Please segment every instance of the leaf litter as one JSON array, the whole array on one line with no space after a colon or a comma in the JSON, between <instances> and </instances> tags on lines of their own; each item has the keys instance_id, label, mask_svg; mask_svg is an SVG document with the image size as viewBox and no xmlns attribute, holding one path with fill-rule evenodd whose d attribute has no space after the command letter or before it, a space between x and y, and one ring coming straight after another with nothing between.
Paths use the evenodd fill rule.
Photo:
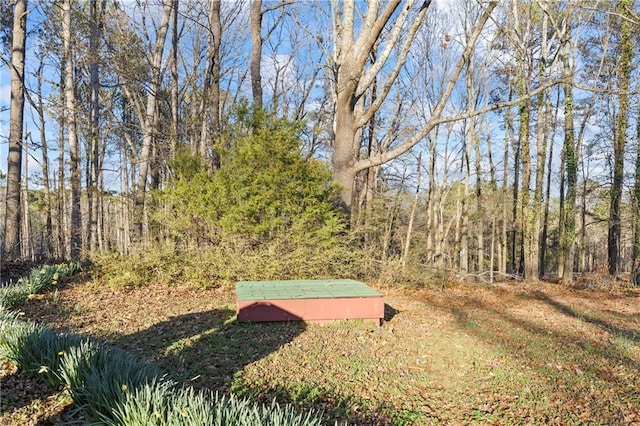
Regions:
<instances>
[{"instance_id":1,"label":"leaf litter","mask_svg":"<svg viewBox=\"0 0 640 426\"><path fill-rule=\"evenodd\" d=\"M158 362L163 369L194 387L233 392L267 402L274 400L292 403L303 409L323 409L327 420L372 425L409 424L611 424L640 425L640 376L640 292L635 290L575 289L547 283L506 283L480 287L470 285L439 291L424 289L381 289L391 313L380 328L356 321L323 325L297 323L239 324L234 321L235 299L231 289L201 289L185 286L152 285L130 289L116 290L87 281L77 281L29 302L23 309L28 317L58 329L86 334L119 346L149 360ZM29 424L26 417L46 422L56 416L42 402L41 391L22 392L23 402L2 405L1 424ZM19 383L31 379L3 367L1 393L14 395ZM63 392L49 389L49 395L64 399Z\"/></svg>"}]
</instances>

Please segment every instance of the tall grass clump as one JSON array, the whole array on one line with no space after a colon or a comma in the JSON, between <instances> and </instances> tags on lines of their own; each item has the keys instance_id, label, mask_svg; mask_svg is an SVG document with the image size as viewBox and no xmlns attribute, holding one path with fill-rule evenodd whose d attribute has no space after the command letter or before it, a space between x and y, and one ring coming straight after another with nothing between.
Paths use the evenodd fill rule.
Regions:
<instances>
[{"instance_id":1,"label":"tall grass clump","mask_svg":"<svg viewBox=\"0 0 640 426\"><path fill-rule=\"evenodd\" d=\"M322 418L315 412L302 413L289 405L282 406L274 402L269 405L256 404L249 400L209 391L196 391L191 388L175 389L172 383L162 382L155 382L138 388L127 395L125 402L116 408L112 419L103 419L107 425L119 425L140 426L144 425L183 426L199 426L203 425L218 426L318 426L322 424Z\"/></svg>"},{"instance_id":2,"label":"tall grass clump","mask_svg":"<svg viewBox=\"0 0 640 426\"><path fill-rule=\"evenodd\" d=\"M60 364L60 377L67 386L74 401L91 419L110 419L112 415L112 410L124 401L127 394L156 380L160 377L159 370L155 365L135 358L126 352L116 348L110 348L96 342L86 341L76 347L70 348L63 358Z\"/></svg>"},{"instance_id":3,"label":"tall grass clump","mask_svg":"<svg viewBox=\"0 0 640 426\"><path fill-rule=\"evenodd\" d=\"M0 305L7 309L11 309L25 302L31 294L39 293L47 290L58 283L59 279L77 273L80 267L78 263L70 262L71 263L46 266L32 269L28 276L20 278L16 283L10 283L0 288Z\"/></svg>"},{"instance_id":4,"label":"tall grass clump","mask_svg":"<svg viewBox=\"0 0 640 426\"><path fill-rule=\"evenodd\" d=\"M13 363L21 370L42 376L50 387L55 387L61 383L58 373L60 364L66 352L71 348L78 345L84 339L80 336L69 333L60 333L30 322L25 322L14 320L5 321L0 320L2 335L0 339L0 357L8 360Z\"/></svg>"}]
</instances>

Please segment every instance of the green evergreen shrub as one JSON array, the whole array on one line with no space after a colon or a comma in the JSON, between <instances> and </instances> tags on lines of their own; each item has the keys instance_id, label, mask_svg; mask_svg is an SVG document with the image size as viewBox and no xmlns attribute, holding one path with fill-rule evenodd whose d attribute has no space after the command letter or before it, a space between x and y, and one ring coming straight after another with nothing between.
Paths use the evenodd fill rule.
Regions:
<instances>
[{"instance_id":1,"label":"green evergreen shrub","mask_svg":"<svg viewBox=\"0 0 640 426\"><path fill-rule=\"evenodd\" d=\"M332 184L329 169L318 160L303 157L299 151L301 124L274 118L263 112L248 113L240 111L238 124L229 131L222 146L218 151L220 155L220 168L212 172L196 158L184 153L174 163L174 177L166 190L158 195L164 205L156 219L170 231L174 239L216 243L224 233L260 242L285 233L304 240L315 239L326 242L345 230L344 217L337 205L337 187Z\"/></svg>"},{"instance_id":2,"label":"green evergreen shrub","mask_svg":"<svg viewBox=\"0 0 640 426\"><path fill-rule=\"evenodd\" d=\"M220 167L213 171L197 157L185 152L177 156L173 163L173 177L163 189L154 194L156 209L151 214L157 234L154 243L139 247L127 256L109 254L93 257L99 279L116 287L136 286L151 283L165 283L180 282L206 286L227 285L246 278L252 280L341 277L362 278L357 243L348 235L345 214L337 203L338 193L326 165L318 160L304 157L299 151L301 124L271 117L263 112L238 111L238 123L229 130L218 148Z\"/></svg>"}]
</instances>

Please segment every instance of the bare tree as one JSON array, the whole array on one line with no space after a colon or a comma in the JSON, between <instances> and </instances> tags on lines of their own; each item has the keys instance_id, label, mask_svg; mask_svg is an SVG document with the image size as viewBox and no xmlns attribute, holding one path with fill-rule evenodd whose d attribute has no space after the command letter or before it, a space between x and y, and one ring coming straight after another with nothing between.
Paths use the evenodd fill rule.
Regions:
<instances>
[{"instance_id":1,"label":"bare tree","mask_svg":"<svg viewBox=\"0 0 640 426\"><path fill-rule=\"evenodd\" d=\"M620 207L622 196L622 189L624 174L624 156L629 109L629 88L634 47L632 27L632 23L627 17L632 12L633 0L621 0L616 7L621 16L620 23L620 40L618 65L619 85L619 108L614 139L613 177L611 189L609 222L608 239L608 269L611 276L618 277L620 263L620 242L621 224Z\"/></svg>"},{"instance_id":2,"label":"bare tree","mask_svg":"<svg viewBox=\"0 0 640 426\"><path fill-rule=\"evenodd\" d=\"M293 3L291 0L280 2L263 10L262 7L262 0L251 0L249 20L250 20L250 25L252 48L250 66L251 81L253 101L253 105L258 109L263 108L263 93L261 67L262 55L262 48L264 39L262 35L262 28L263 16L268 12L282 8ZM272 28L267 31L267 36L278 26L277 22Z\"/></svg>"},{"instance_id":3,"label":"bare tree","mask_svg":"<svg viewBox=\"0 0 640 426\"><path fill-rule=\"evenodd\" d=\"M250 8L250 23L252 46L251 62L250 64L253 105L258 109L262 108L263 96L261 74L262 46L262 37L261 33L262 27L262 18L263 14L262 9L262 0L252 0Z\"/></svg>"},{"instance_id":4,"label":"bare tree","mask_svg":"<svg viewBox=\"0 0 640 426\"><path fill-rule=\"evenodd\" d=\"M221 67L221 39L222 35L221 10L221 0L211 0L209 7L209 13L208 17L209 25L209 33L207 47L208 57L203 90L201 109L202 125L199 146L199 153L204 160L210 160L209 148L212 144L208 142L211 136L217 137L221 131L220 118L220 89ZM210 107L210 120L207 119L207 111ZM207 131L211 128L211 134Z\"/></svg>"},{"instance_id":5,"label":"bare tree","mask_svg":"<svg viewBox=\"0 0 640 426\"><path fill-rule=\"evenodd\" d=\"M567 188L566 197L564 201L564 212L560 234L560 249L562 254L561 259L563 263L559 276L563 283L573 283L573 270L575 227L576 188L577 174L577 158L575 145L574 122L574 100L572 86L571 82L567 82L563 85L564 97L564 160L566 167L566 180ZM563 49L563 62L565 70L568 75L572 75L572 70L570 54L570 43L566 42Z\"/></svg>"},{"instance_id":6,"label":"bare tree","mask_svg":"<svg viewBox=\"0 0 640 426\"><path fill-rule=\"evenodd\" d=\"M123 60L115 64L117 71L124 81L122 87L138 119L142 136L142 144L138 160L138 174L135 195L135 214L133 222L134 233L139 239L147 232L146 199L147 187L156 149L155 145L158 138L158 109L160 101L163 70L162 66L166 39L174 5L173 0L163 0L160 21L154 23L155 34L153 40L147 32L148 28L144 28L148 52L148 63L140 66L148 67L148 81L143 90L140 86L140 75L135 75L136 64ZM125 37L129 34L128 29L122 28L121 23L116 21L119 30ZM147 10L143 13L153 17L152 13ZM150 7L149 2L145 2L144 7ZM119 57L119 52L113 51L114 55ZM112 50L116 50L115 46L110 46Z\"/></svg>"},{"instance_id":7,"label":"bare tree","mask_svg":"<svg viewBox=\"0 0 640 426\"><path fill-rule=\"evenodd\" d=\"M16 0L13 10L12 43L11 48L11 61L9 65L11 77L11 91L9 145L7 175L7 182L5 226L5 234L3 250L3 257L7 259L16 259L20 257L20 248L22 213L21 196L22 170L22 150L25 95L24 79L27 17L27 0Z\"/></svg>"},{"instance_id":8,"label":"bare tree","mask_svg":"<svg viewBox=\"0 0 640 426\"><path fill-rule=\"evenodd\" d=\"M415 0L393 0L382 5L377 1L370 1L360 23L356 23L357 12L354 0L339 1L332 0L334 38L333 70L335 102L333 172L334 181L342 187L341 200L346 208L350 209L354 201L354 181L358 171L385 163L407 152L443 121L441 117L447 102L482 30L497 2L489 3L469 38L469 43L462 51L458 62L450 77L449 83L435 107L428 123L392 149L359 158L360 146L358 135L374 114L382 107L405 63L410 49L432 1L426 0L416 7ZM385 81L377 81L379 89L376 101L364 108L360 108L360 99L370 88L385 66L391 66ZM374 46L379 46L375 64L368 66L368 60ZM379 41L386 35L384 42ZM391 60L394 51L396 56Z\"/></svg>"},{"instance_id":9,"label":"bare tree","mask_svg":"<svg viewBox=\"0 0 640 426\"><path fill-rule=\"evenodd\" d=\"M632 228L633 226L632 259L632 281L636 286L640 286L640 216L638 213L640 210L640 105L639 107L636 122L636 136L637 150L635 168L635 177L632 198L632 206L634 213Z\"/></svg>"},{"instance_id":10,"label":"bare tree","mask_svg":"<svg viewBox=\"0 0 640 426\"><path fill-rule=\"evenodd\" d=\"M100 134L100 103L99 48L102 26L102 15L106 6L106 0L102 0L99 6L97 0L90 0L89 4L90 26L89 48L90 66L90 85L91 91L89 148L87 153L89 168L87 172L87 187L89 226L88 238L90 251L94 253L103 241L98 237L101 230L98 225L99 213L101 206L101 191L99 185L102 172L103 149Z\"/></svg>"},{"instance_id":11,"label":"bare tree","mask_svg":"<svg viewBox=\"0 0 640 426\"><path fill-rule=\"evenodd\" d=\"M67 115L66 113L69 145L71 195L70 248L70 255L72 259L77 260L80 256L82 244L81 191L81 156L77 130L77 122L76 99L74 77L74 70L73 51L71 35L71 0L63 0L63 24L62 28L63 48L65 60L65 67L64 71L65 79L65 94Z\"/></svg>"}]
</instances>

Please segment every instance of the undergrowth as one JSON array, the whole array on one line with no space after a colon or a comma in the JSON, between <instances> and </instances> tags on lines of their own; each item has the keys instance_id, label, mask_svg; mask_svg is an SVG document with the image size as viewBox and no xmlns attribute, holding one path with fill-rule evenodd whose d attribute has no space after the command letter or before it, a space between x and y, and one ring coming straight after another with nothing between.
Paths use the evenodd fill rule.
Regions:
<instances>
[{"instance_id":1,"label":"undergrowth","mask_svg":"<svg viewBox=\"0 0 640 426\"><path fill-rule=\"evenodd\" d=\"M152 247L139 247L136 252L126 256L115 253L101 253L92 258L94 279L113 288L120 288L144 286L151 284L172 284L179 283L203 288L222 287L231 288L237 281L250 280L308 279L348 278L362 279L364 272L358 252L350 243L337 244L330 247L316 247L283 237L259 243L248 240L228 238L216 245L205 245L197 247L179 246L173 243L166 243Z\"/></svg>"}]
</instances>

